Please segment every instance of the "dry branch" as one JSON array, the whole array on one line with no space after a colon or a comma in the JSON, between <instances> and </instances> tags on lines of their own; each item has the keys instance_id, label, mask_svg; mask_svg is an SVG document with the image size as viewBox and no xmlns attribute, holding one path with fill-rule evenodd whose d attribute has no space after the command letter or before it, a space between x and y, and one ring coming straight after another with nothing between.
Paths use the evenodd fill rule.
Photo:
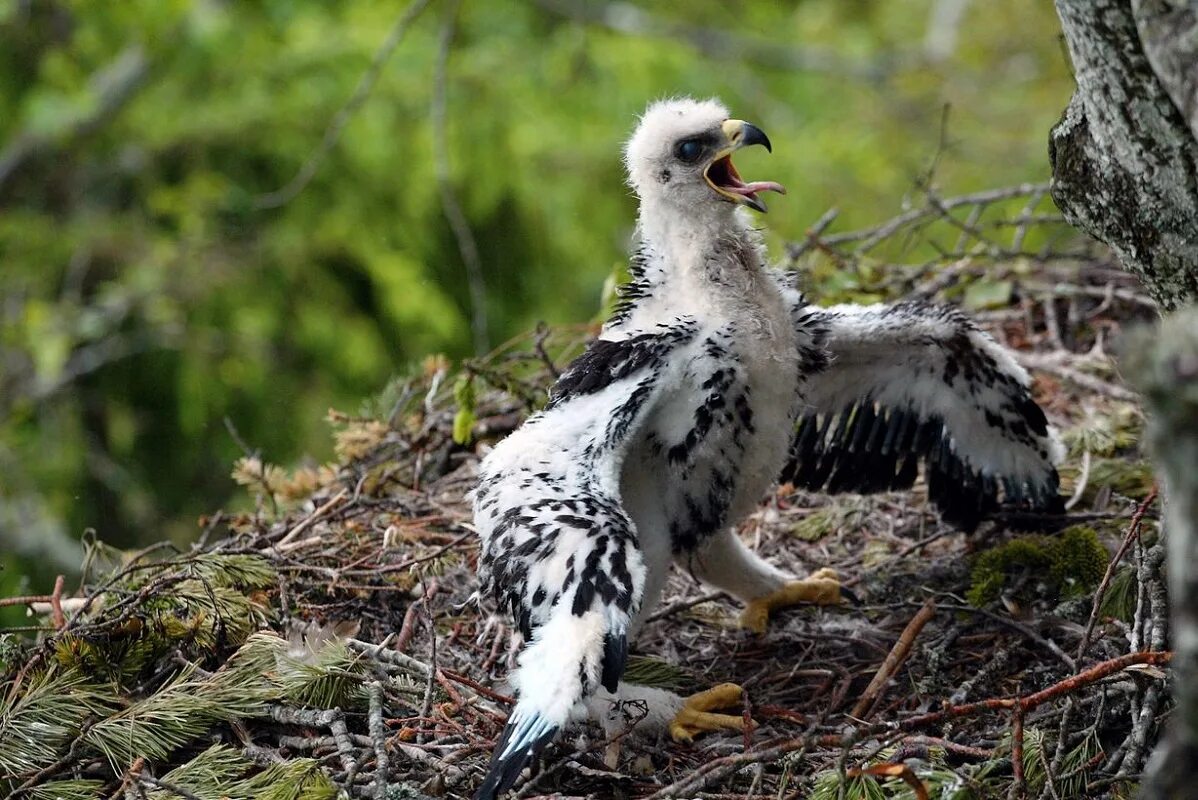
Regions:
<instances>
[{"instance_id":1,"label":"dry branch","mask_svg":"<svg viewBox=\"0 0 1198 800\"><path fill-rule=\"evenodd\" d=\"M919 634L936 613L936 605L934 599L928 599L909 622L858 701L851 711L850 716L862 719L868 719L871 710L885 689L886 685L901 667Z\"/></svg>"}]
</instances>

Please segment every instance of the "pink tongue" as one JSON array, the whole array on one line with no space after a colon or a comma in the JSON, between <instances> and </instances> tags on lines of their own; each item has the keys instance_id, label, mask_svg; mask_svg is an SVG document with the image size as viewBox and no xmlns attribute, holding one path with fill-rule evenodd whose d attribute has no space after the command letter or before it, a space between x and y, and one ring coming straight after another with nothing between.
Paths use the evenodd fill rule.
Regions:
<instances>
[{"instance_id":1,"label":"pink tongue","mask_svg":"<svg viewBox=\"0 0 1198 800\"><path fill-rule=\"evenodd\" d=\"M745 190L750 193L754 193L762 191L772 191L781 194L785 194L786 190L781 184L771 181L754 181L745 185Z\"/></svg>"},{"instance_id":2,"label":"pink tongue","mask_svg":"<svg viewBox=\"0 0 1198 800\"><path fill-rule=\"evenodd\" d=\"M746 184L736 185L726 185L720 188L739 194L747 196L762 191L773 191L781 194L785 194L786 190L781 184L771 181L755 181Z\"/></svg>"}]
</instances>

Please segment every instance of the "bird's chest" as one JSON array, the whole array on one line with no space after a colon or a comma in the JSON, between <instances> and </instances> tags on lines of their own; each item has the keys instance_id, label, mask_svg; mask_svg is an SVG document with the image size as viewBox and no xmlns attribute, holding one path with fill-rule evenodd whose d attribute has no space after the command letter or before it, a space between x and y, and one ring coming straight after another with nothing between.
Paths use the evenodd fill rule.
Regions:
<instances>
[{"instance_id":1,"label":"bird's chest","mask_svg":"<svg viewBox=\"0 0 1198 800\"><path fill-rule=\"evenodd\" d=\"M644 443L636 460L663 511L673 552L690 550L706 536L736 522L756 506L765 490L776 479L784 459L796 408L798 368L793 328L782 314L729 321L713 327L683 355L677 383L648 422Z\"/></svg>"}]
</instances>

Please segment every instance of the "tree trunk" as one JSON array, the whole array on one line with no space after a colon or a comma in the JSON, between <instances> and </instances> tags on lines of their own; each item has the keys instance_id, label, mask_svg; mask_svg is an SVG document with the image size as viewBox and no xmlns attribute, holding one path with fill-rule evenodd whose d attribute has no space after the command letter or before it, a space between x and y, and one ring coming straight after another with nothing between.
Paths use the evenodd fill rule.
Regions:
<instances>
[{"instance_id":1,"label":"tree trunk","mask_svg":"<svg viewBox=\"0 0 1198 800\"><path fill-rule=\"evenodd\" d=\"M1127 270L1137 275L1164 311L1198 301L1198 0L1056 0L1078 87L1049 140L1054 199L1071 223L1108 244ZM1198 306L1175 313L1157 330L1142 334L1127 347L1123 366L1145 393L1149 414L1149 437L1165 491L1167 523L1163 531L1168 553L1174 688L1178 706L1167 738L1154 755L1141 791L1144 798L1192 798L1198 774L1198 405Z\"/></svg>"},{"instance_id":2,"label":"tree trunk","mask_svg":"<svg viewBox=\"0 0 1198 800\"><path fill-rule=\"evenodd\" d=\"M1168 501L1165 527L1171 603L1171 634L1174 645L1173 690L1177 704L1167 738L1152 757L1142 789L1142 798L1192 798L1198 770L1198 306L1172 314L1159 328L1139 333L1128 346L1123 368L1144 393L1149 413L1148 438Z\"/></svg>"},{"instance_id":3,"label":"tree trunk","mask_svg":"<svg viewBox=\"0 0 1198 800\"><path fill-rule=\"evenodd\" d=\"M1198 2L1182 0L1132 0L1133 14L1145 54L1153 70L1167 93L1180 112L1192 135L1198 140Z\"/></svg>"},{"instance_id":4,"label":"tree trunk","mask_svg":"<svg viewBox=\"0 0 1198 800\"><path fill-rule=\"evenodd\" d=\"M1198 298L1198 75L1198 0L1055 0L1075 72L1077 88L1062 118L1051 132L1049 147L1053 171L1052 197L1072 224L1110 245L1127 269L1138 276L1162 309L1171 310Z\"/></svg>"}]
</instances>

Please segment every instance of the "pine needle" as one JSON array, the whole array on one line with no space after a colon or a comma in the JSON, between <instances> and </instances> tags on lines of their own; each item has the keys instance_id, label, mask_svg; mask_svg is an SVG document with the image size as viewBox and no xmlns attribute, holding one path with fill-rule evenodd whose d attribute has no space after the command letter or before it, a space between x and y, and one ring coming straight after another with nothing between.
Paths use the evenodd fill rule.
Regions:
<instances>
[{"instance_id":1,"label":"pine needle","mask_svg":"<svg viewBox=\"0 0 1198 800\"><path fill-rule=\"evenodd\" d=\"M283 696L294 703L319 708L343 707L361 704L366 699L362 687L365 670L361 654L351 650L342 640L327 640L314 645L315 649L290 648L277 657L277 676L282 688Z\"/></svg>"},{"instance_id":2,"label":"pine needle","mask_svg":"<svg viewBox=\"0 0 1198 800\"><path fill-rule=\"evenodd\" d=\"M0 774L13 775L35 771L54 762L78 734L87 718L108 715L116 705L116 700L105 693L101 687L87 681L80 673L53 668L28 676L22 692L18 693L11 706L0 708ZM11 683L0 685L0 698L8 696Z\"/></svg>"},{"instance_id":3,"label":"pine needle","mask_svg":"<svg viewBox=\"0 0 1198 800\"><path fill-rule=\"evenodd\" d=\"M108 759L115 772L120 773L138 757L154 760L164 759L176 750L206 733L214 723L235 721L264 715L268 702L278 696L278 687L261 669L264 654L243 649L221 669L206 679L197 679L195 667L185 668L175 679L155 693L102 720L90 728L84 736L85 743Z\"/></svg>"},{"instance_id":4,"label":"pine needle","mask_svg":"<svg viewBox=\"0 0 1198 800\"><path fill-rule=\"evenodd\" d=\"M63 780L50 782L28 789L28 796L36 800L92 800L102 796L102 792L105 782L100 780Z\"/></svg>"},{"instance_id":5,"label":"pine needle","mask_svg":"<svg viewBox=\"0 0 1198 800\"><path fill-rule=\"evenodd\" d=\"M246 775L256 768L254 763L229 746L217 744L204 751L190 761L163 775L162 782L205 800L329 800L336 796L336 787L314 759L301 758L274 765L254 774ZM168 789L156 788L146 793L149 800L184 800L183 796Z\"/></svg>"}]
</instances>

